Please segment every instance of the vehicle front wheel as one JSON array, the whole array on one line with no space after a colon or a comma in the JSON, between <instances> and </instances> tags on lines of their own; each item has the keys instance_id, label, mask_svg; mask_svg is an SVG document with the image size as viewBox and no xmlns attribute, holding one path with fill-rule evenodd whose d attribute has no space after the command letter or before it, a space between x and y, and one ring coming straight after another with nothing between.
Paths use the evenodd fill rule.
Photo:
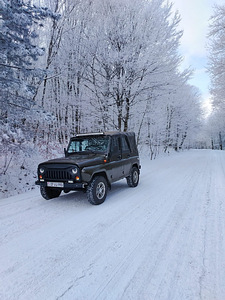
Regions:
<instances>
[{"instance_id":1,"label":"vehicle front wheel","mask_svg":"<svg viewBox=\"0 0 225 300\"><path fill-rule=\"evenodd\" d=\"M40 186L40 192L42 196L45 200L48 200L59 197L61 193L61 190L57 189L50 188L48 187Z\"/></svg>"},{"instance_id":2,"label":"vehicle front wheel","mask_svg":"<svg viewBox=\"0 0 225 300\"><path fill-rule=\"evenodd\" d=\"M132 167L130 174L130 175L126 178L128 186L131 187L136 187L138 185L139 181L139 171L137 167Z\"/></svg>"},{"instance_id":3,"label":"vehicle front wheel","mask_svg":"<svg viewBox=\"0 0 225 300\"><path fill-rule=\"evenodd\" d=\"M89 184L87 188L87 196L88 200L91 204L96 205L102 204L105 200L107 195L108 185L106 180L105 177L101 176L95 176Z\"/></svg>"}]
</instances>

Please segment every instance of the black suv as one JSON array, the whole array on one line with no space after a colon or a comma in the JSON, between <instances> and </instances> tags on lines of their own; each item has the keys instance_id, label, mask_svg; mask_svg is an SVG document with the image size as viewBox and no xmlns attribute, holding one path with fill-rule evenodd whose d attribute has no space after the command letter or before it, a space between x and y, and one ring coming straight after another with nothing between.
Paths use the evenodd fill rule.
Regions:
<instances>
[{"instance_id":1,"label":"black suv","mask_svg":"<svg viewBox=\"0 0 225 300\"><path fill-rule=\"evenodd\" d=\"M135 135L132 131L128 133L110 132L78 134L70 140L68 147L65 151L65 157L51 160L39 164L38 169L38 181L35 183L40 186L41 195L47 200L58 197L62 191L67 192L74 190L82 189L87 192L87 197L89 202L96 205L103 203L106 197L108 188L110 188L112 183L121 179L126 178L128 186L133 187L137 187L139 180L140 168L141 168L135 139Z\"/></svg>"}]
</instances>

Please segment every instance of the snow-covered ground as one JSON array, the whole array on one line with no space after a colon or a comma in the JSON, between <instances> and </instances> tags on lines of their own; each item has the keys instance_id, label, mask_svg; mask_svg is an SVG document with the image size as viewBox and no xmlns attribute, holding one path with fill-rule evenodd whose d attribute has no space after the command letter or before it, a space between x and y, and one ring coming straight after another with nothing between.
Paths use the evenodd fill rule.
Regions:
<instances>
[{"instance_id":1,"label":"snow-covered ground","mask_svg":"<svg viewBox=\"0 0 225 300\"><path fill-rule=\"evenodd\" d=\"M109 299L172 300L193 299L221 300L225 298L225 151L192 150L152 161L142 160L142 169L140 183L137 188L129 188L125 181L115 183L104 204L97 206L90 205L86 199L86 195L81 192L66 194L54 200L46 201L41 198L38 190L0 200L0 299L4 300L21 299L25 300L40 299L104 300Z\"/></svg>"}]
</instances>

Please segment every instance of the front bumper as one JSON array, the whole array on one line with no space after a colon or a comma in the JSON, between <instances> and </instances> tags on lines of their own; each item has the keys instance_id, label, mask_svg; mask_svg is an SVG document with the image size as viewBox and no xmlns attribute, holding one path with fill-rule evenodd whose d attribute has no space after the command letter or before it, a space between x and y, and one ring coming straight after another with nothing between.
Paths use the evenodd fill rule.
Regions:
<instances>
[{"instance_id":1,"label":"front bumper","mask_svg":"<svg viewBox=\"0 0 225 300\"><path fill-rule=\"evenodd\" d=\"M64 182L64 187L63 187L58 188L57 186L57 189L66 190L70 190L85 189L87 185L87 183L72 183ZM42 186L47 187L47 181L43 181L43 182L38 180L34 182L36 183L34 184ZM55 188L54 186L53 188Z\"/></svg>"}]
</instances>

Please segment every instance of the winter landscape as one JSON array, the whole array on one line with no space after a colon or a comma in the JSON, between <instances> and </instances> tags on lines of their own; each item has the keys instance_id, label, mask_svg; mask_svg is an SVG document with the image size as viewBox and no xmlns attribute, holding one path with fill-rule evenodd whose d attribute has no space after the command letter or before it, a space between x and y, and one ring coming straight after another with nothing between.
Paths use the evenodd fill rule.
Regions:
<instances>
[{"instance_id":1,"label":"winter landscape","mask_svg":"<svg viewBox=\"0 0 225 300\"><path fill-rule=\"evenodd\" d=\"M184 300L225 300L225 294L225 209L224 205L225 159L225 86L225 5L219 0L206 1L211 13L207 21L204 51L185 54L183 41L186 33L182 26L182 14L174 7L196 9L198 1L134 0L0 0L0 299L68 299L87 300L97 299ZM35 184L38 164L43 161L62 156L70 138L80 133L105 131L134 132L140 155L142 165L139 185L135 188L128 187L125 179L114 183L104 203L98 206L90 205L84 192L63 193L59 198L46 201L41 197L39 189ZM204 70L210 81L206 94L194 81L195 74L204 71L195 69L188 61L205 62ZM200 26L201 16L205 14L199 10L196 26Z\"/></svg>"}]
</instances>

